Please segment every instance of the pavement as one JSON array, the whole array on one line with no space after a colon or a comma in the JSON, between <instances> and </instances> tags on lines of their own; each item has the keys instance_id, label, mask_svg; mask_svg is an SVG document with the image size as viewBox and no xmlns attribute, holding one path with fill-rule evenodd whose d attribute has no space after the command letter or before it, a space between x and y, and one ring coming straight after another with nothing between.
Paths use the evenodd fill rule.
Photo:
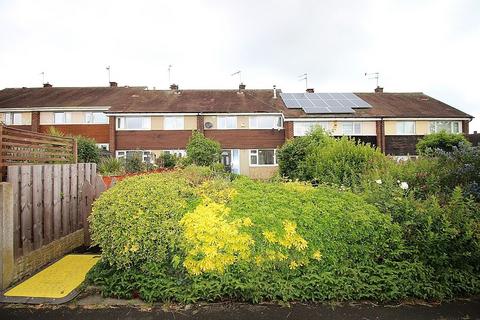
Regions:
<instances>
[{"instance_id":1,"label":"pavement","mask_svg":"<svg viewBox=\"0 0 480 320\"><path fill-rule=\"evenodd\" d=\"M58 320L66 319L73 320L79 319L86 320L93 319L112 320L120 319L124 320L161 319L183 320L190 319L208 320L227 319L239 320L248 319L263 320L292 319L311 320L315 319L346 320L360 319L365 320L387 320L413 320L434 319L439 320L462 319L480 319L480 297L468 299L460 299L442 304L421 302L383 305L379 305L367 302L353 303L331 303L319 304L307 303L273 304L217 303L208 303L187 305L165 304L150 305L138 300L127 300L105 299L98 295L88 295L69 304L60 306L44 305L33 306L25 305L0 305L0 319L13 319Z\"/></svg>"}]
</instances>

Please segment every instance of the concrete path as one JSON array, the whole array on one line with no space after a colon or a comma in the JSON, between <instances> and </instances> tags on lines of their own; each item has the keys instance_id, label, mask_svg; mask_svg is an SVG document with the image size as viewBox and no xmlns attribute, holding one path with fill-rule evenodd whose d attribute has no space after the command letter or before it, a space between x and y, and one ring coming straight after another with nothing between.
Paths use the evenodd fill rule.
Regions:
<instances>
[{"instance_id":1,"label":"concrete path","mask_svg":"<svg viewBox=\"0 0 480 320\"><path fill-rule=\"evenodd\" d=\"M294 319L309 320L318 319L341 320L361 319L366 320L370 319L381 320L413 320L436 319L440 320L461 319L480 319L480 297L469 300L459 300L439 305L390 305L378 306L371 304L340 304L335 306L324 304L292 304L288 306L271 305L267 304L257 305L230 303L223 303L177 306L149 306L145 305L127 306L109 301L114 305L108 307L100 305L70 305L59 307L0 306L0 319L12 319L60 320L65 319L74 320L79 319L86 320L93 319L112 320L117 319L128 320L172 319L176 320L193 319L217 320L224 319L242 319L269 320Z\"/></svg>"}]
</instances>

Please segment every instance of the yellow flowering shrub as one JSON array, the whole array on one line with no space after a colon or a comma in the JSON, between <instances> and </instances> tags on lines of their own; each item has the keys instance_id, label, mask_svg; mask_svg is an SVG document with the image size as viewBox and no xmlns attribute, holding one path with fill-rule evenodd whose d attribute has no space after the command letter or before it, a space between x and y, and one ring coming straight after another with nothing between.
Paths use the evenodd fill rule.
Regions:
<instances>
[{"instance_id":1,"label":"yellow flowering shrub","mask_svg":"<svg viewBox=\"0 0 480 320\"><path fill-rule=\"evenodd\" d=\"M214 272L223 273L227 267L239 260L247 260L250 255L250 249L254 242L250 235L239 230L241 226L245 227L252 226L250 218L238 219L231 221L227 219L230 209L223 204L215 202L208 198L204 198L194 211L188 213L181 219L180 223L184 229L184 235L186 251L186 255L183 265L190 274L197 275L207 272Z\"/></svg>"},{"instance_id":2,"label":"yellow flowering shrub","mask_svg":"<svg viewBox=\"0 0 480 320\"><path fill-rule=\"evenodd\" d=\"M238 193L235 189L231 187L231 182L227 180L223 179L216 179L214 180L208 180L204 182L197 188L197 192L200 197L204 198L208 198L212 200L217 203L221 203L224 204L230 201Z\"/></svg>"}]
</instances>

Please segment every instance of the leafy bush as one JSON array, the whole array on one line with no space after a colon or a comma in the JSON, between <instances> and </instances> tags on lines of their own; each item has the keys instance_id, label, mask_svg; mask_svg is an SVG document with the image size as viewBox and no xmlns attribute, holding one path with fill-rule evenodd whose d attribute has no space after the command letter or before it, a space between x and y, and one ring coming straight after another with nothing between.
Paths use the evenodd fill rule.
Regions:
<instances>
[{"instance_id":1,"label":"leafy bush","mask_svg":"<svg viewBox=\"0 0 480 320\"><path fill-rule=\"evenodd\" d=\"M93 139L81 136L76 136L77 142L78 161L88 163L98 163L100 156L100 151L96 144L96 141Z\"/></svg>"},{"instance_id":2,"label":"leafy bush","mask_svg":"<svg viewBox=\"0 0 480 320\"><path fill-rule=\"evenodd\" d=\"M354 186L360 183L362 176L370 171L381 168L386 165L387 161L385 157L380 151L373 148L367 144L359 143L350 138L344 137L337 139L330 136L321 129L315 129L306 136L293 139L284 144L278 153L281 174L291 179L297 179L305 181L314 179L319 182L326 183L330 183L347 186Z\"/></svg>"},{"instance_id":3,"label":"leafy bush","mask_svg":"<svg viewBox=\"0 0 480 320\"><path fill-rule=\"evenodd\" d=\"M123 174L125 170L124 167L124 161L121 160L113 157L106 157L101 159L99 164L98 166L98 170L100 174L106 176L119 175Z\"/></svg>"},{"instance_id":4,"label":"leafy bush","mask_svg":"<svg viewBox=\"0 0 480 320\"><path fill-rule=\"evenodd\" d=\"M146 165L143 160L143 156L142 156L141 152L136 152L124 159L125 165L125 170L129 173L133 173L142 172L146 170Z\"/></svg>"},{"instance_id":5,"label":"leafy bush","mask_svg":"<svg viewBox=\"0 0 480 320\"><path fill-rule=\"evenodd\" d=\"M188 158L189 157L193 164L203 166L209 166L219 161L220 157L221 149L220 144L216 141L206 138L201 132L193 131L186 148Z\"/></svg>"},{"instance_id":6,"label":"leafy bush","mask_svg":"<svg viewBox=\"0 0 480 320\"><path fill-rule=\"evenodd\" d=\"M156 159L156 163L158 167L165 168L172 168L176 166L177 160L177 156L176 156L173 154L164 152Z\"/></svg>"},{"instance_id":7,"label":"leafy bush","mask_svg":"<svg viewBox=\"0 0 480 320\"><path fill-rule=\"evenodd\" d=\"M449 133L443 131L436 133L428 134L417 143L416 147L419 154L427 154L438 149L448 152L453 151L454 147L458 147L462 145L470 146L471 144L465 137L463 134L459 133L460 134Z\"/></svg>"},{"instance_id":8,"label":"leafy bush","mask_svg":"<svg viewBox=\"0 0 480 320\"><path fill-rule=\"evenodd\" d=\"M103 260L89 274L89 280L101 286L104 294L129 298L136 292L146 301L173 300L185 302L226 299L253 301L270 300L291 300L364 299L387 300L431 296L432 289L425 280L431 274L421 263L407 260L409 252L405 245L399 225L357 195L331 187L313 187L299 183L274 183L256 182L244 177L233 180L209 180L206 170L197 175L207 179L191 179L194 168L182 172L142 176L124 180L105 193L96 201L91 218L93 240L103 248Z\"/></svg>"}]
</instances>

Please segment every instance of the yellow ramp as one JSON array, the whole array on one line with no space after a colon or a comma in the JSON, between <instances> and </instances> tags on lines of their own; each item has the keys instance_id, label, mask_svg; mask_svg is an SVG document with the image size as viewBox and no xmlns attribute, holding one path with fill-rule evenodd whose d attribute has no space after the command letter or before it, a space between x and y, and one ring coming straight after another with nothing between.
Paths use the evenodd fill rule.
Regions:
<instances>
[{"instance_id":1,"label":"yellow ramp","mask_svg":"<svg viewBox=\"0 0 480 320\"><path fill-rule=\"evenodd\" d=\"M82 255L72 254L64 257L60 260L3 294L6 297L21 297L36 298L59 299L67 297L71 293L83 282L88 271L96 264L100 257L97 255Z\"/></svg>"}]
</instances>

